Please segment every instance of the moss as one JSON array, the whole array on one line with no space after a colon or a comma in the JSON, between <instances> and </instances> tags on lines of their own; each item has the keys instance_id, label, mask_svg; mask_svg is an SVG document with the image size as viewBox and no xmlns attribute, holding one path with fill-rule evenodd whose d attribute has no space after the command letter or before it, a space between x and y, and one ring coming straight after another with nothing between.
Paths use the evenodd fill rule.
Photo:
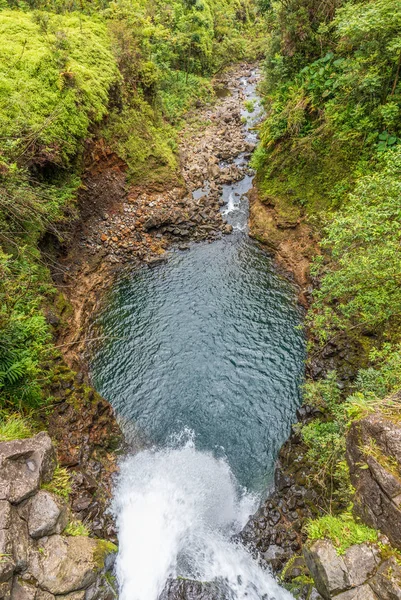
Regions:
<instances>
[{"instance_id":1,"label":"moss","mask_svg":"<svg viewBox=\"0 0 401 600\"><path fill-rule=\"evenodd\" d=\"M175 178L178 164L175 152L177 145L177 134L174 128L163 120L152 108L147 102L137 94L121 112L114 111L109 117L106 127L102 130L102 134L112 149L124 160L128 167L128 178L133 182L139 181L143 184L154 182L164 182Z\"/></svg>"},{"instance_id":2,"label":"moss","mask_svg":"<svg viewBox=\"0 0 401 600\"><path fill-rule=\"evenodd\" d=\"M369 442L369 444L364 445L361 450L365 457L371 457L381 466L387 471L392 474L395 478L401 481L401 476L399 466L397 459L393 456L385 454L383 452L379 447L376 441L372 438Z\"/></svg>"},{"instance_id":3,"label":"moss","mask_svg":"<svg viewBox=\"0 0 401 600\"><path fill-rule=\"evenodd\" d=\"M375 543L378 539L378 532L371 528L355 521L351 514L345 513L338 516L327 515L315 520L309 520L306 525L306 530L309 540L314 541L320 539L329 539L335 547L339 555L344 554L349 547L355 544L361 544L366 542Z\"/></svg>"},{"instance_id":4,"label":"moss","mask_svg":"<svg viewBox=\"0 0 401 600\"><path fill-rule=\"evenodd\" d=\"M104 568L105 562L106 557L110 554L117 552L118 549L116 545L110 541L106 540L97 540L97 545L94 551L93 558L96 567L100 570Z\"/></svg>"},{"instance_id":5,"label":"moss","mask_svg":"<svg viewBox=\"0 0 401 600\"><path fill-rule=\"evenodd\" d=\"M3 10L0 14L0 131L1 138L10 140L5 148L7 155L12 157L33 140L25 150L35 154L43 153L54 161L66 160L76 153L78 143L87 133L91 122L99 121L107 112L108 90L117 77L117 66L111 51L106 25L78 14L60 15L28 13L15 10Z\"/></svg>"},{"instance_id":6,"label":"moss","mask_svg":"<svg viewBox=\"0 0 401 600\"><path fill-rule=\"evenodd\" d=\"M319 221L326 211L337 207L341 205L347 193L353 188L354 180L360 158L360 149L333 146L330 139L322 138L315 141L313 146L308 152L302 147L297 148L285 142L276 145L274 151L263 151L258 168L257 182L262 198L272 197L281 200L285 206L304 207L313 221Z\"/></svg>"}]
</instances>

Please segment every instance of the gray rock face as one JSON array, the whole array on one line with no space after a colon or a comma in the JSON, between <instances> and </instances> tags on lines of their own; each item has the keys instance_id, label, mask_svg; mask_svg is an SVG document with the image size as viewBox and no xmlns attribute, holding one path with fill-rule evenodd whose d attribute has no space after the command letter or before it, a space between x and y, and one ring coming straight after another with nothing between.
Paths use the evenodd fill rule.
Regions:
<instances>
[{"instance_id":1,"label":"gray rock face","mask_svg":"<svg viewBox=\"0 0 401 600\"><path fill-rule=\"evenodd\" d=\"M17 504L35 493L42 482L50 481L53 475L55 466L55 451L50 438L46 433L42 432L32 438L0 443L0 500L7 500L13 504Z\"/></svg>"},{"instance_id":2,"label":"gray rock face","mask_svg":"<svg viewBox=\"0 0 401 600\"><path fill-rule=\"evenodd\" d=\"M334 547L329 540L318 540L308 549L304 550L305 559L315 582L316 588L325 600L335 599L336 600L401 600L401 567L394 557L384 560L380 558L380 552L378 547L365 544L355 545L349 548L343 556L338 556Z\"/></svg>"},{"instance_id":3,"label":"gray rock face","mask_svg":"<svg viewBox=\"0 0 401 600\"><path fill-rule=\"evenodd\" d=\"M68 521L67 506L49 493L41 489L29 502L28 515L28 528L30 536L35 539L53 534L58 534L62 532L66 526Z\"/></svg>"},{"instance_id":4,"label":"gray rock face","mask_svg":"<svg viewBox=\"0 0 401 600\"><path fill-rule=\"evenodd\" d=\"M349 590L336 596L336 599L341 600L378 600L378 598L369 585L366 584L360 587Z\"/></svg>"},{"instance_id":5,"label":"gray rock face","mask_svg":"<svg viewBox=\"0 0 401 600\"><path fill-rule=\"evenodd\" d=\"M310 547L304 549L304 555L308 568L311 573L318 591L325 599L329 600L334 595L346 590L350 587L349 573L345 563L342 557L337 555L336 550L331 542L327 540L318 540Z\"/></svg>"},{"instance_id":6,"label":"gray rock face","mask_svg":"<svg viewBox=\"0 0 401 600\"><path fill-rule=\"evenodd\" d=\"M37 592L37 587L29 583L25 582L18 578L15 578L12 588L11 595L11 600L35 600Z\"/></svg>"},{"instance_id":7,"label":"gray rock face","mask_svg":"<svg viewBox=\"0 0 401 600\"><path fill-rule=\"evenodd\" d=\"M0 443L0 600L57 600L111 600L115 597L104 575L108 562L103 555L105 546L100 546L98 541L84 536L68 537L59 535L64 529L68 520L68 507L55 494L39 489L41 483L51 480L55 466L55 452L48 434L42 433L30 439ZM104 563L104 568L95 563L97 552Z\"/></svg>"},{"instance_id":8,"label":"gray rock face","mask_svg":"<svg viewBox=\"0 0 401 600\"><path fill-rule=\"evenodd\" d=\"M374 574L380 562L378 548L367 544L353 545L347 550L344 556L344 560L348 573L349 584L353 587L361 586L365 582Z\"/></svg>"},{"instance_id":9,"label":"gray rock face","mask_svg":"<svg viewBox=\"0 0 401 600\"><path fill-rule=\"evenodd\" d=\"M393 557L381 564L376 574L372 579L369 583L370 583L371 588L380 600L401 600L401 567Z\"/></svg>"},{"instance_id":10,"label":"gray rock face","mask_svg":"<svg viewBox=\"0 0 401 600\"><path fill-rule=\"evenodd\" d=\"M401 548L401 425L384 418L381 414L375 414L352 424L347 439L347 460L350 470L351 480L356 490L356 495L354 504L356 513L365 523L383 532L394 546Z\"/></svg>"},{"instance_id":11,"label":"gray rock face","mask_svg":"<svg viewBox=\"0 0 401 600\"><path fill-rule=\"evenodd\" d=\"M39 584L41 588L55 595L64 595L79 590L85 589L95 582L97 569L94 558L97 545L96 541L85 536L65 537L58 535L53 535L48 538L44 538L40 545L40 551L32 553L30 557L29 570Z\"/></svg>"}]
</instances>

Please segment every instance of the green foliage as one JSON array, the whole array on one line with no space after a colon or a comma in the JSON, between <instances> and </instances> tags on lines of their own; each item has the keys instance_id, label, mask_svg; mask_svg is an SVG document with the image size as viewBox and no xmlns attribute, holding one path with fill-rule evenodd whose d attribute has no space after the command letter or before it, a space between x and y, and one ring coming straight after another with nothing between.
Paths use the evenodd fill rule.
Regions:
<instances>
[{"instance_id":1,"label":"green foliage","mask_svg":"<svg viewBox=\"0 0 401 600\"><path fill-rule=\"evenodd\" d=\"M316 3L303 0L291 0L285 3L274 3L270 15L273 26L266 65L266 91L267 118L261 129L261 141L266 153L265 163L259 174L267 194L292 194L294 190L302 189L302 200L312 211L339 207L359 176L372 168L371 157L390 150L398 144L401 134L399 117L401 106L400 71L401 61L401 38L399 32L399 1L388 0L361 2L341 2Z\"/></svg>"},{"instance_id":2,"label":"green foliage","mask_svg":"<svg viewBox=\"0 0 401 600\"><path fill-rule=\"evenodd\" d=\"M38 288L41 278L41 271L38 265L30 261L22 247L20 255L15 257L5 254L0 249L0 393L2 398L3 406L15 409L24 406L35 407L43 401L42 384L51 375L43 373L42 364L51 356L50 333L44 317L38 310L41 298Z\"/></svg>"},{"instance_id":3,"label":"green foliage","mask_svg":"<svg viewBox=\"0 0 401 600\"><path fill-rule=\"evenodd\" d=\"M43 484L41 489L44 489L59 496L67 501L71 492L71 478L68 470L62 467L57 466L54 473L52 480L48 483Z\"/></svg>"},{"instance_id":4,"label":"green foliage","mask_svg":"<svg viewBox=\"0 0 401 600\"><path fill-rule=\"evenodd\" d=\"M26 412L47 403L56 354L52 341L52 332L42 310L54 301L55 292L37 247L41 237L48 232L62 243L64 224L76 214L75 198L80 182L84 142L93 137L104 137L110 146L127 164L129 179L142 182L165 181L176 176L177 131L184 113L199 102L207 102L213 98L213 89L206 78L226 64L255 51L256 40L248 41L263 29L263 20L258 20L251 0L175 0L171 2L139 0L8 0L1 3L0 18L0 400L2 408Z\"/></svg>"},{"instance_id":5,"label":"green foliage","mask_svg":"<svg viewBox=\"0 0 401 600\"><path fill-rule=\"evenodd\" d=\"M71 536L89 536L90 533L89 530L82 521L75 520L71 521L70 521L64 531L65 534Z\"/></svg>"},{"instance_id":6,"label":"green foliage","mask_svg":"<svg viewBox=\"0 0 401 600\"><path fill-rule=\"evenodd\" d=\"M31 421L17 413L12 413L10 414L6 413L4 414L0 414L0 442L11 441L15 439L22 439L27 438L33 435L33 431Z\"/></svg>"},{"instance_id":7,"label":"green foliage","mask_svg":"<svg viewBox=\"0 0 401 600\"><path fill-rule=\"evenodd\" d=\"M107 112L108 90L117 79L117 69L110 47L110 43L105 25L81 15L56 16L48 13L28 13L4 10L0 14L0 135L4 155L11 160L63 164L77 152L79 142L86 136L91 123L99 121Z\"/></svg>"},{"instance_id":8,"label":"green foliage","mask_svg":"<svg viewBox=\"0 0 401 600\"><path fill-rule=\"evenodd\" d=\"M320 539L329 539L336 548L338 555L344 554L347 549L354 544L371 543L377 542L378 538L378 532L373 529L355 521L350 513L344 513L338 516L327 515L315 520L309 520L306 526L306 530L309 540L314 541Z\"/></svg>"},{"instance_id":9,"label":"green foliage","mask_svg":"<svg viewBox=\"0 0 401 600\"><path fill-rule=\"evenodd\" d=\"M338 330L346 330L351 327L390 328L398 322L401 316L401 291L399 269L401 254L399 242L399 223L401 216L399 200L401 192L401 149L397 148L386 153L380 163L380 169L376 172L360 178L344 209L335 215L333 220L326 229L322 246L329 252L336 266L335 270L317 262L315 272L321 276L320 288L315 294L314 309L309 318L323 343Z\"/></svg>"}]
</instances>

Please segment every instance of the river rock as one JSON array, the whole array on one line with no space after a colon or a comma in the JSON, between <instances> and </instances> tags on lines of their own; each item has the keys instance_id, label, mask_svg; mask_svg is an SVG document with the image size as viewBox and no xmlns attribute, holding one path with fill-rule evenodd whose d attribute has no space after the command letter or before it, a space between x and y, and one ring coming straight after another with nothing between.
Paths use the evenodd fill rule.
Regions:
<instances>
[{"instance_id":1,"label":"river rock","mask_svg":"<svg viewBox=\"0 0 401 600\"><path fill-rule=\"evenodd\" d=\"M50 438L44 431L32 438L0 443L0 500L7 500L13 504L17 504L35 493L42 482L51 481L55 466L55 452Z\"/></svg>"},{"instance_id":2,"label":"river rock","mask_svg":"<svg viewBox=\"0 0 401 600\"><path fill-rule=\"evenodd\" d=\"M67 506L53 495L47 491L41 490L29 501L28 514L28 528L30 536L35 539L57 533L61 533L67 525L68 519Z\"/></svg>"},{"instance_id":3,"label":"river rock","mask_svg":"<svg viewBox=\"0 0 401 600\"><path fill-rule=\"evenodd\" d=\"M363 521L372 527L381 530L395 547L401 548L401 424L394 422L377 412L361 420L352 423L347 438L347 460L350 471L351 481L356 490L354 505L355 512Z\"/></svg>"},{"instance_id":4,"label":"river rock","mask_svg":"<svg viewBox=\"0 0 401 600\"><path fill-rule=\"evenodd\" d=\"M79 590L85 589L94 583L96 579L97 568L95 558L98 542L85 536L65 537L58 535L53 535L40 541L39 552L31 552L29 567L30 572L38 582L41 588L55 595L64 595Z\"/></svg>"}]
</instances>

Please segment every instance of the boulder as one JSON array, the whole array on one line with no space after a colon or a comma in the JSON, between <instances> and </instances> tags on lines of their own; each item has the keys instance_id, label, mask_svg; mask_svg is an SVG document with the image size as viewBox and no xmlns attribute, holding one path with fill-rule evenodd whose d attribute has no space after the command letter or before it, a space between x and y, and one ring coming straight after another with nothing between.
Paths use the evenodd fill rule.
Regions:
<instances>
[{"instance_id":1,"label":"boulder","mask_svg":"<svg viewBox=\"0 0 401 600\"><path fill-rule=\"evenodd\" d=\"M223 582L203 582L187 579L170 579L166 584L166 585L158 600L223 600L229 597L229 594Z\"/></svg>"},{"instance_id":2,"label":"boulder","mask_svg":"<svg viewBox=\"0 0 401 600\"><path fill-rule=\"evenodd\" d=\"M376 595L381 600L401 600L401 567L395 558L392 557L382 563L377 571L376 575L369 582L371 588Z\"/></svg>"},{"instance_id":3,"label":"boulder","mask_svg":"<svg viewBox=\"0 0 401 600\"><path fill-rule=\"evenodd\" d=\"M354 545L347 549L343 558L348 572L349 583L351 587L355 587L360 586L374 574L380 562L379 553L379 548L365 543L363 544Z\"/></svg>"},{"instance_id":4,"label":"boulder","mask_svg":"<svg viewBox=\"0 0 401 600\"><path fill-rule=\"evenodd\" d=\"M11 600L35 600L37 592L37 588L33 585L22 580L16 577L13 582L11 594Z\"/></svg>"},{"instance_id":5,"label":"boulder","mask_svg":"<svg viewBox=\"0 0 401 600\"><path fill-rule=\"evenodd\" d=\"M14 504L18 504L36 492L42 482L50 481L53 475L56 462L55 451L50 438L44 431L32 438L0 443L0 500L7 500Z\"/></svg>"},{"instance_id":6,"label":"boulder","mask_svg":"<svg viewBox=\"0 0 401 600\"><path fill-rule=\"evenodd\" d=\"M66 505L52 494L41 489L33 498L29 500L28 515L28 528L30 536L35 539L57 533L58 534L64 530L68 521L68 514Z\"/></svg>"},{"instance_id":7,"label":"boulder","mask_svg":"<svg viewBox=\"0 0 401 600\"><path fill-rule=\"evenodd\" d=\"M377 413L352 423L347 438L347 460L350 471L351 481L356 490L354 508L357 515L366 523L372 527L381 530L389 539L392 544L401 549L401 424L393 422L379 413Z\"/></svg>"},{"instance_id":8,"label":"boulder","mask_svg":"<svg viewBox=\"0 0 401 600\"><path fill-rule=\"evenodd\" d=\"M58 535L53 535L40 541L39 551L31 552L28 569L30 573L37 581L41 588L55 595L63 595L87 588L95 582L99 570L96 564L96 551L98 547L98 542L85 536L65 537Z\"/></svg>"},{"instance_id":9,"label":"boulder","mask_svg":"<svg viewBox=\"0 0 401 600\"><path fill-rule=\"evenodd\" d=\"M361 586L347 591L340 594L336 596L336 600L379 600L378 598L369 585L366 584Z\"/></svg>"},{"instance_id":10,"label":"boulder","mask_svg":"<svg viewBox=\"0 0 401 600\"><path fill-rule=\"evenodd\" d=\"M304 555L306 563L315 583L318 592L327 600L329 600L334 595L349 589L350 585L348 570L343 558L337 554L336 550L332 543L328 540L318 540L308 547L304 547Z\"/></svg>"},{"instance_id":11,"label":"boulder","mask_svg":"<svg viewBox=\"0 0 401 600\"><path fill-rule=\"evenodd\" d=\"M9 529L2 529L0 532L0 555L2 558L0 561L0 584L9 581L13 574L15 567L15 563L13 558L12 543L11 537L9 533Z\"/></svg>"},{"instance_id":12,"label":"boulder","mask_svg":"<svg viewBox=\"0 0 401 600\"><path fill-rule=\"evenodd\" d=\"M3 557L0 561L0 583L10 579L15 571L21 572L26 568L27 564L28 550L31 545L31 541L28 535L27 526L24 520L21 519L16 509L10 505L10 509L6 508L6 513L5 528L0 530L0 557Z\"/></svg>"}]
</instances>

